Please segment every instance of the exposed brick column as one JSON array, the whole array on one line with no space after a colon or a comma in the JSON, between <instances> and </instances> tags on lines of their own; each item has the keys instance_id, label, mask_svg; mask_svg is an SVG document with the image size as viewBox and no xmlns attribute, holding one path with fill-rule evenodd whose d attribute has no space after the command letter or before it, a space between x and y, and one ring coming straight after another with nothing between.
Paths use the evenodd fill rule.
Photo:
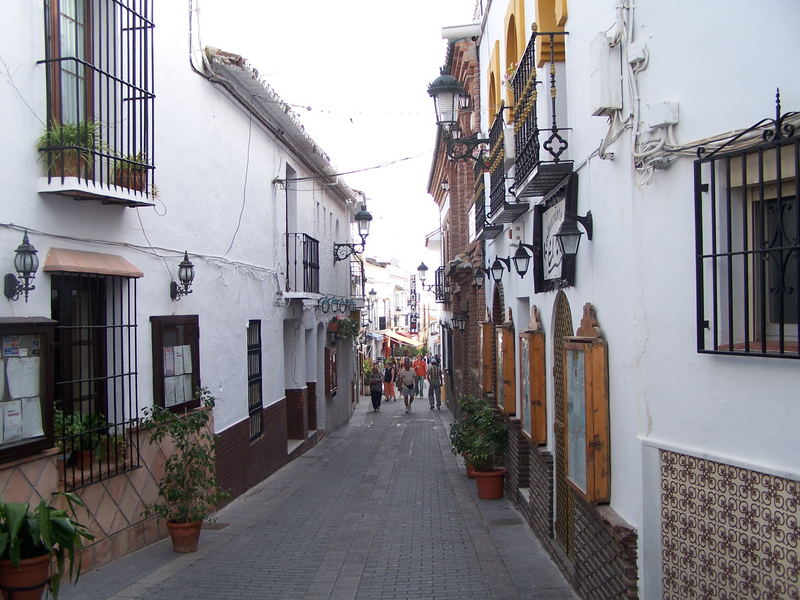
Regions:
<instances>
[{"instance_id":1,"label":"exposed brick column","mask_svg":"<svg viewBox=\"0 0 800 600\"><path fill-rule=\"evenodd\" d=\"M296 439L305 440L308 436L307 406L306 399L306 388L301 389L289 389L285 390L286 394L287 414L287 434L289 439Z\"/></svg>"},{"instance_id":2,"label":"exposed brick column","mask_svg":"<svg viewBox=\"0 0 800 600\"><path fill-rule=\"evenodd\" d=\"M306 394L307 402L307 411L308 417L307 421L308 425L308 430L314 430L318 429L317 420L317 411L316 388L316 382L307 382L307 396Z\"/></svg>"}]
</instances>

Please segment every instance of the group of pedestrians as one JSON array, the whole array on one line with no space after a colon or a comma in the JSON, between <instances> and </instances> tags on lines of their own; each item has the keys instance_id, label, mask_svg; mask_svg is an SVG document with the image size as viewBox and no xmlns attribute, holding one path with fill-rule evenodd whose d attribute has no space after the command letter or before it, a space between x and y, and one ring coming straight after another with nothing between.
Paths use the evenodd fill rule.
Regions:
<instances>
[{"instance_id":1,"label":"group of pedestrians","mask_svg":"<svg viewBox=\"0 0 800 600\"><path fill-rule=\"evenodd\" d=\"M430 408L440 410L441 406L441 388L443 380L441 368L437 357L430 358L419 356L413 362L408 358L404 358L399 369L393 361L388 361L382 373L377 363L373 367L369 375L370 392L374 411L379 411L383 399L396 401L396 393L398 390L405 404L405 412L409 413L415 397L424 397L425 381L428 381L428 397Z\"/></svg>"}]
</instances>

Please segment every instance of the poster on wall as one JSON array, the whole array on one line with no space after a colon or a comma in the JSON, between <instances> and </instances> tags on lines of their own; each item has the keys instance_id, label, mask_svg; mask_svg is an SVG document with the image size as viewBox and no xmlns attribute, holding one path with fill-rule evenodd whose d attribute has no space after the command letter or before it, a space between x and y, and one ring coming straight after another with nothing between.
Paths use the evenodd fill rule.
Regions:
<instances>
[{"instance_id":1,"label":"poster on wall","mask_svg":"<svg viewBox=\"0 0 800 600\"><path fill-rule=\"evenodd\" d=\"M587 489L586 448L585 354L582 350L567 350L567 384L568 420L567 427L568 433L567 474L572 483L585 493Z\"/></svg>"},{"instance_id":2,"label":"poster on wall","mask_svg":"<svg viewBox=\"0 0 800 600\"><path fill-rule=\"evenodd\" d=\"M504 333L502 328L498 327L497 330L496 359L496 391L497 406L503 407L505 399L504 388L504 352L503 347Z\"/></svg>"},{"instance_id":3,"label":"poster on wall","mask_svg":"<svg viewBox=\"0 0 800 600\"><path fill-rule=\"evenodd\" d=\"M530 368L530 341L527 335L523 335L519 337L520 345L520 367L519 371L521 375L520 388L521 397L520 402L522 414L521 422L523 431L530 437L532 432L531 411L531 391Z\"/></svg>"},{"instance_id":4,"label":"poster on wall","mask_svg":"<svg viewBox=\"0 0 800 600\"><path fill-rule=\"evenodd\" d=\"M567 215L575 215L577 207L577 199L578 183L577 174L572 173L539 204L534 207L533 239L534 253L533 267L535 292L549 291L561 288L565 285L574 285L575 267L574 257L564 257L556 235L558 233Z\"/></svg>"}]
</instances>

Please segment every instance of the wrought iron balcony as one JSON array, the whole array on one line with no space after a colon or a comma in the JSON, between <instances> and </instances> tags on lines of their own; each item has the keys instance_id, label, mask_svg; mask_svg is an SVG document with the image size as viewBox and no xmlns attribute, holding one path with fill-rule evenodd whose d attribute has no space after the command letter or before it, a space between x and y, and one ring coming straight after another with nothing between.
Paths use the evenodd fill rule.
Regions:
<instances>
[{"instance_id":1,"label":"wrought iron balcony","mask_svg":"<svg viewBox=\"0 0 800 600\"><path fill-rule=\"evenodd\" d=\"M476 238L483 240L494 239L502 232L502 226L490 224L487 220L486 215L486 199L485 186L483 172L483 167L480 163L476 163L475 168L474 202L475 226Z\"/></svg>"},{"instance_id":2,"label":"wrought iron balcony","mask_svg":"<svg viewBox=\"0 0 800 600\"><path fill-rule=\"evenodd\" d=\"M565 160L563 156L568 147L568 141L564 136L568 128L559 127L557 115L557 96L558 92L556 64L557 58L563 60L564 37L567 32L537 32L534 27L529 43L511 82L515 101L514 114L515 180L511 191L519 198L543 196L553 190L573 169L573 161ZM549 65L550 127L541 128L537 112L543 108L538 103L538 85L547 83L547 77L538 80L537 68L543 66L546 60Z\"/></svg>"},{"instance_id":3,"label":"wrought iron balcony","mask_svg":"<svg viewBox=\"0 0 800 600\"><path fill-rule=\"evenodd\" d=\"M490 211L489 220L495 225L512 222L529 209L529 204L514 198L512 202L508 202L506 187L505 146L503 107L501 107L490 130L490 153L488 163L490 174Z\"/></svg>"},{"instance_id":4,"label":"wrought iron balcony","mask_svg":"<svg viewBox=\"0 0 800 600\"><path fill-rule=\"evenodd\" d=\"M445 272L445 268L441 266L435 272L434 286L435 298L436 303L450 303L450 289L448 280Z\"/></svg>"},{"instance_id":5,"label":"wrought iron balcony","mask_svg":"<svg viewBox=\"0 0 800 600\"><path fill-rule=\"evenodd\" d=\"M286 292L294 292L319 293L319 241L304 233L287 233L287 269Z\"/></svg>"},{"instance_id":6,"label":"wrought iron balcony","mask_svg":"<svg viewBox=\"0 0 800 600\"><path fill-rule=\"evenodd\" d=\"M351 287L350 294L352 298L362 299L365 295L365 275L364 264L361 258L358 254L353 254L350 261L351 283Z\"/></svg>"}]
</instances>

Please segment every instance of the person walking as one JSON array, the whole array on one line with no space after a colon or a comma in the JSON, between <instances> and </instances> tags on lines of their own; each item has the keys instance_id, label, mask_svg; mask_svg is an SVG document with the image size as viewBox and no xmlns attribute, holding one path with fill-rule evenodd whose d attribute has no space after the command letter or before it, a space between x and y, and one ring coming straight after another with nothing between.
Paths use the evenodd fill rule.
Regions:
<instances>
[{"instance_id":1,"label":"person walking","mask_svg":"<svg viewBox=\"0 0 800 600\"><path fill-rule=\"evenodd\" d=\"M381 396L383 389L383 376L377 364L374 364L369 375L369 382L371 399L373 407L373 411L376 412L380 410L381 400Z\"/></svg>"},{"instance_id":2,"label":"person walking","mask_svg":"<svg viewBox=\"0 0 800 600\"><path fill-rule=\"evenodd\" d=\"M434 357L427 372L427 378L429 386L428 392L428 396L430 408L432 411L434 408L434 403L437 410L440 410L441 406L441 397L442 371L438 364L438 360Z\"/></svg>"},{"instance_id":3,"label":"person walking","mask_svg":"<svg viewBox=\"0 0 800 600\"><path fill-rule=\"evenodd\" d=\"M415 395L421 398L424 396L424 384L427 373L427 364L422 356L418 356L413 363L413 368L415 372Z\"/></svg>"},{"instance_id":4,"label":"person walking","mask_svg":"<svg viewBox=\"0 0 800 600\"><path fill-rule=\"evenodd\" d=\"M396 401L395 392L395 383L397 371L392 361L388 361L383 373L383 392L386 400L392 400Z\"/></svg>"},{"instance_id":5,"label":"person walking","mask_svg":"<svg viewBox=\"0 0 800 600\"><path fill-rule=\"evenodd\" d=\"M415 382L415 373L412 369L410 360L406 358L403 364L403 366L398 373L397 378L398 385L405 404L405 411L406 413L410 412L411 404L413 403Z\"/></svg>"}]
</instances>

